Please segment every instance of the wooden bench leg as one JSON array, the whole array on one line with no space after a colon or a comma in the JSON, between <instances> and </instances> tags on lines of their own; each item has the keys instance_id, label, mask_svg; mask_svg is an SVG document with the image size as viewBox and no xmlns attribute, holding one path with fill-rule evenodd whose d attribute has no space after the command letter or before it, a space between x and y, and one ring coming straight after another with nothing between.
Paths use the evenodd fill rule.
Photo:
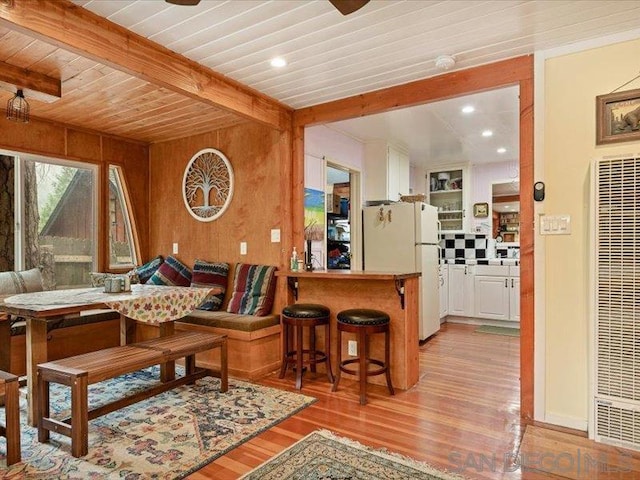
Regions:
<instances>
[{"instance_id":1,"label":"wooden bench leg","mask_svg":"<svg viewBox=\"0 0 640 480\"><path fill-rule=\"evenodd\" d=\"M228 388L228 358L227 343L226 338L220 347L220 358L221 380L221 393L227 392Z\"/></svg>"},{"instance_id":2,"label":"wooden bench leg","mask_svg":"<svg viewBox=\"0 0 640 480\"><path fill-rule=\"evenodd\" d=\"M38 402L37 429L38 427L38 441L42 443L47 442L50 437L48 429L44 428L43 421L45 418L49 418L50 414L50 382L44 378L42 372L38 371L37 376Z\"/></svg>"},{"instance_id":3,"label":"wooden bench leg","mask_svg":"<svg viewBox=\"0 0 640 480\"><path fill-rule=\"evenodd\" d=\"M71 387L71 449L73 457L80 457L86 455L88 451L88 377L85 375L75 377Z\"/></svg>"},{"instance_id":4,"label":"wooden bench leg","mask_svg":"<svg viewBox=\"0 0 640 480\"><path fill-rule=\"evenodd\" d=\"M18 388L19 384L17 379L5 384L5 409L6 425L5 429L7 446L7 454L6 461L8 466L21 461L20 429L19 408L19 394Z\"/></svg>"}]
</instances>

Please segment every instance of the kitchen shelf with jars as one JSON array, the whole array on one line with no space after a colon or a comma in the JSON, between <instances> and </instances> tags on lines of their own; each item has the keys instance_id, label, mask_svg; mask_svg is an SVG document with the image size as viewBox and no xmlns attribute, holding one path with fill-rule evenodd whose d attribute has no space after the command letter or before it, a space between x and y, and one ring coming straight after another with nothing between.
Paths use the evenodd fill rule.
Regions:
<instances>
[{"instance_id":1,"label":"kitchen shelf with jars","mask_svg":"<svg viewBox=\"0 0 640 480\"><path fill-rule=\"evenodd\" d=\"M463 232L467 230L467 222L466 207L468 202L467 197L468 174L467 166L460 166L458 167L449 167L427 172L427 179L429 196L427 202L438 208L438 218L441 223L441 230L449 232Z\"/></svg>"}]
</instances>

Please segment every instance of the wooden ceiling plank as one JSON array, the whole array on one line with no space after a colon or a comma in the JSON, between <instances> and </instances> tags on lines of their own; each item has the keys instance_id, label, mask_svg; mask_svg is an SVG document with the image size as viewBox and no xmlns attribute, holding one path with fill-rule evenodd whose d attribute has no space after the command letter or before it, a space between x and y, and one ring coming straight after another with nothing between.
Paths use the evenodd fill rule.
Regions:
<instances>
[{"instance_id":1,"label":"wooden ceiling plank","mask_svg":"<svg viewBox=\"0 0 640 480\"><path fill-rule=\"evenodd\" d=\"M0 26L16 29L55 45L89 57L117 69L201 101L280 130L291 129L292 110L279 102L194 62L167 49L66 0L16 0L11 7L0 4Z\"/></svg>"},{"instance_id":2,"label":"wooden ceiling plank","mask_svg":"<svg viewBox=\"0 0 640 480\"><path fill-rule=\"evenodd\" d=\"M34 39L18 32L14 31L10 31L0 38L0 60L3 61L9 58L17 52L25 48L34 41Z\"/></svg>"},{"instance_id":3,"label":"wooden ceiling plank","mask_svg":"<svg viewBox=\"0 0 640 480\"><path fill-rule=\"evenodd\" d=\"M57 79L23 68L17 67L4 62L0 62L0 87L6 90L15 92L18 88L24 90L25 97L34 99L48 103L61 99L61 81Z\"/></svg>"}]
</instances>

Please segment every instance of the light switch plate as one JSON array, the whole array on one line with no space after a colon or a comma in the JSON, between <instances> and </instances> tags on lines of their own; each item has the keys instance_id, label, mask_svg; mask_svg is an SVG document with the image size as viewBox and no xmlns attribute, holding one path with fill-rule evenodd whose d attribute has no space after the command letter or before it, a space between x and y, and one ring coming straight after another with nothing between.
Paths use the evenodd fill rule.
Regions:
<instances>
[{"instance_id":1,"label":"light switch plate","mask_svg":"<svg viewBox=\"0 0 640 480\"><path fill-rule=\"evenodd\" d=\"M242 255L246 255L247 253L247 243L245 242L240 242L240 254Z\"/></svg>"},{"instance_id":2,"label":"light switch plate","mask_svg":"<svg viewBox=\"0 0 640 480\"><path fill-rule=\"evenodd\" d=\"M280 229L271 229L271 242L274 243L279 243L281 240Z\"/></svg>"},{"instance_id":3,"label":"light switch plate","mask_svg":"<svg viewBox=\"0 0 640 480\"><path fill-rule=\"evenodd\" d=\"M172 246L172 254L176 255L177 253L178 255L179 251L178 243L176 243L174 242Z\"/></svg>"},{"instance_id":4,"label":"light switch plate","mask_svg":"<svg viewBox=\"0 0 640 480\"><path fill-rule=\"evenodd\" d=\"M571 216L568 214L558 214L556 215L540 215L540 235L571 235Z\"/></svg>"}]
</instances>

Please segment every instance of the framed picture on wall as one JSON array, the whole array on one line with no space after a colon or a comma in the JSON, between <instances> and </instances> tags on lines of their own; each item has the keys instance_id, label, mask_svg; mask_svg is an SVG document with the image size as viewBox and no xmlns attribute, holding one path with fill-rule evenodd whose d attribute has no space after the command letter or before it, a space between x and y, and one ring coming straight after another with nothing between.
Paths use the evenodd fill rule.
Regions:
<instances>
[{"instance_id":1,"label":"framed picture on wall","mask_svg":"<svg viewBox=\"0 0 640 480\"><path fill-rule=\"evenodd\" d=\"M488 217L488 203L475 203L473 207L473 216L477 218Z\"/></svg>"},{"instance_id":2,"label":"framed picture on wall","mask_svg":"<svg viewBox=\"0 0 640 480\"><path fill-rule=\"evenodd\" d=\"M596 96L596 144L598 145L629 141L640 141L640 89L626 91Z\"/></svg>"}]
</instances>

